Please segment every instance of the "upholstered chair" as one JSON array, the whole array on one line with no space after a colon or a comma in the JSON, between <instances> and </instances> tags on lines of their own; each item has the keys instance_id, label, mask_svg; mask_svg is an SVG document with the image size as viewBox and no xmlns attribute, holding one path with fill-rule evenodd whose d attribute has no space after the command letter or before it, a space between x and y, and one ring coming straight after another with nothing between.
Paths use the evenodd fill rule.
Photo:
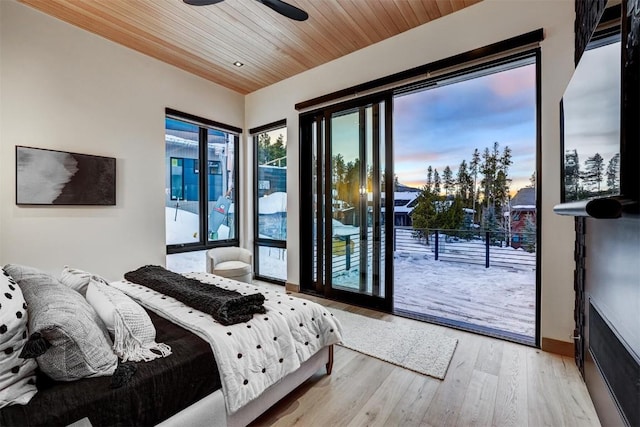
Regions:
<instances>
[{"instance_id":1,"label":"upholstered chair","mask_svg":"<svg viewBox=\"0 0 640 427\"><path fill-rule=\"evenodd\" d=\"M238 247L221 247L211 249L207 251L207 272L216 275L247 283L251 283L253 278L252 263L252 253L246 249Z\"/></svg>"}]
</instances>

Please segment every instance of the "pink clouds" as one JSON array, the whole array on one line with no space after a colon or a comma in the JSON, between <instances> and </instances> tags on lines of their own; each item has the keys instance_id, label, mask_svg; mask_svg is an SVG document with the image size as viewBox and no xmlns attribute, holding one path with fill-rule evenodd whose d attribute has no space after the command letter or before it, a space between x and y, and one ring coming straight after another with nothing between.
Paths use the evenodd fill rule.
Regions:
<instances>
[{"instance_id":1,"label":"pink clouds","mask_svg":"<svg viewBox=\"0 0 640 427\"><path fill-rule=\"evenodd\" d=\"M496 94L503 98L511 97L520 93L535 90L535 67L519 67L507 73L498 73L494 74L489 77L489 88Z\"/></svg>"}]
</instances>

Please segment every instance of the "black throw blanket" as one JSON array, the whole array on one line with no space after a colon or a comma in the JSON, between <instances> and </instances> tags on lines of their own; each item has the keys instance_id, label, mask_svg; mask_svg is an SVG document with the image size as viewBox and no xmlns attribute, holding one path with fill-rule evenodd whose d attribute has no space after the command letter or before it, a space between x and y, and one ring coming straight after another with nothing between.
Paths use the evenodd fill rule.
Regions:
<instances>
[{"instance_id":1,"label":"black throw blanket","mask_svg":"<svg viewBox=\"0 0 640 427\"><path fill-rule=\"evenodd\" d=\"M216 320L224 325L229 325L250 321L255 313L265 313L264 302L264 295L260 294L241 295L240 293L220 288L214 285L201 282L170 271L160 266L148 265L124 274L124 278L131 282L139 284L176 299L191 307L211 315Z\"/></svg>"}]
</instances>

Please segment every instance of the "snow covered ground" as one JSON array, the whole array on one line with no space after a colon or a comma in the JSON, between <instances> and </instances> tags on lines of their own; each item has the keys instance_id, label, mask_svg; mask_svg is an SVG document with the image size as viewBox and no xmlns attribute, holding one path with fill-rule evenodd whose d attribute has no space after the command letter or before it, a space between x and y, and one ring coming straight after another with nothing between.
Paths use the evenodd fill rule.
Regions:
<instances>
[{"instance_id":1,"label":"snow covered ground","mask_svg":"<svg viewBox=\"0 0 640 427\"><path fill-rule=\"evenodd\" d=\"M526 270L498 267L486 268L482 265L447 261L436 261L432 254L404 252L397 252L394 256L394 308L410 311L510 332L531 337L535 337L536 279L535 269Z\"/></svg>"},{"instance_id":2,"label":"snow covered ground","mask_svg":"<svg viewBox=\"0 0 640 427\"><path fill-rule=\"evenodd\" d=\"M482 264L445 260L436 261L431 247L414 242L405 241L394 253L394 309L403 310L476 325L531 337L535 337L536 283L535 267L520 265L515 268L492 266L488 269ZM283 250L272 248L261 248L259 255L262 275L286 280L286 256ZM167 255L167 268L176 272L206 271L205 251ZM355 261L348 272L337 273L333 283L356 287L360 276ZM512 253L535 260L535 254L527 254L523 251L510 248L491 248L504 256ZM167 209L167 238L175 235L185 236L185 230L170 230L172 217ZM456 243L447 243L446 253L456 252ZM459 246L476 244L482 246L482 242L460 242ZM352 234L349 226L344 226L344 234ZM190 230L194 227L185 222Z\"/></svg>"}]
</instances>

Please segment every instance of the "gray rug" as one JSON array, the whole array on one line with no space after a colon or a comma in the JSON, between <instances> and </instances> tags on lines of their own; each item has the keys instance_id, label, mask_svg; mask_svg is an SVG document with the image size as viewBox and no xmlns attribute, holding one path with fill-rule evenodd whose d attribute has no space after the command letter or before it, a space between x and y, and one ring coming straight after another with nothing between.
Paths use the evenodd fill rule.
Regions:
<instances>
[{"instance_id":1,"label":"gray rug","mask_svg":"<svg viewBox=\"0 0 640 427\"><path fill-rule=\"evenodd\" d=\"M388 322L371 318L332 308L332 312L342 325L342 332L343 341L340 345L362 353L420 373L440 379L444 378L457 344L457 339L446 336L440 331L440 327L424 323L413 325L402 322Z\"/></svg>"}]
</instances>

